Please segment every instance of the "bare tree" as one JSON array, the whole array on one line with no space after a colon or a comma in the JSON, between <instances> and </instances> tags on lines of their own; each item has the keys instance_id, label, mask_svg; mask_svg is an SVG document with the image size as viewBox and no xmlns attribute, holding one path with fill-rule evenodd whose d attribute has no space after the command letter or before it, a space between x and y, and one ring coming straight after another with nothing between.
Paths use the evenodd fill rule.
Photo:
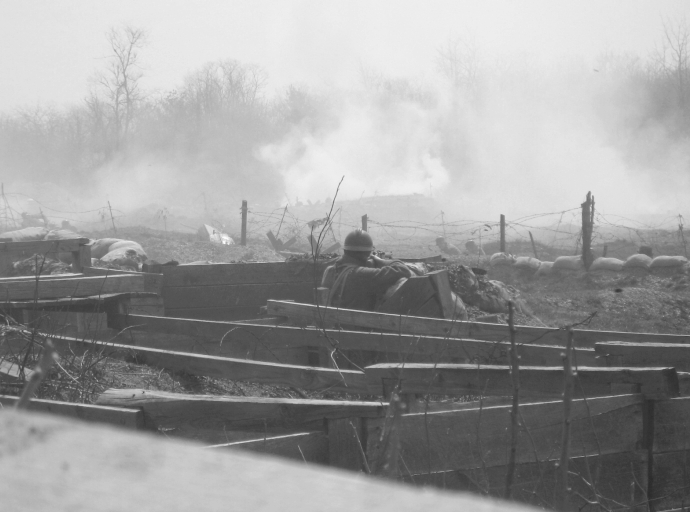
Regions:
<instances>
[{"instance_id":1,"label":"bare tree","mask_svg":"<svg viewBox=\"0 0 690 512\"><path fill-rule=\"evenodd\" d=\"M480 66L480 53L474 37L470 36L464 38L452 38L447 41L446 45L438 49L436 62L438 71L446 78L455 89L464 89L472 93L476 93L478 85Z\"/></svg>"},{"instance_id":2,"label":"bare tree","mask_svg":"<svg viewBox=\"0 0 690 512\"><path fill-rule=\"evenodd\" d=\"M105 97L105 101L110 111L110 127L114 148L117 152L127 139L138 103L142 100L142 92L140 86L140 81L143 75L141 64L141 50L147 45L147 34L145 30L128 26L117 29L113 27L106 35L112 54L107 57L108 63L106 69L97 74L95 80Z\"/></svg>"},{"instance_id":3,"label":"bare tree","mask_svg":"<svg viewBox=\"0 0 690 512\"><path fill-rule=\"evenodd\" d=\"M684 15L672 21L668 19L662 20L663 30L662 43L653 56L653 60L657 67L658 72L673 77L677 96L678 105L685 115L688 93L688 80L690 72L689 66L690 62L689 56L690 48L690 27Z\"/></svg>"}]
</instances>

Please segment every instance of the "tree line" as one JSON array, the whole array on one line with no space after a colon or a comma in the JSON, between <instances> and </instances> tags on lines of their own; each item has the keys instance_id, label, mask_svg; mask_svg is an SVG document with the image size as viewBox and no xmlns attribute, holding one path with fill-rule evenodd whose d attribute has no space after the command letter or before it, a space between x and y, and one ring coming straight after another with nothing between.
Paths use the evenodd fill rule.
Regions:
<instances>
[{"instance_id":1,"label":"tree line","mask_svg":"<svg viewBox=\"0 0 690 512\"><path fill-rule=\"evenodd\" d=\"M188 75L177 88L162 92L145 91L141 62L149 38L145 30L127 26L113 29L106 34L110 50L106 65L95 74L91 92L81 103L60 108L50 107L23 108L0 114L0 168L29 180L57 179L66 184L89 186L95 171L105 165L151 153L196 163L206 179L238 184L247 194L256 191L277 201L283 195L281 174L256 155L259 147L282 140L296 129L313 134L336 129L341 105L353 91L319 90L296 84L269 98L267 91L267 74L261 67L229 59L205 64ZM408 78L392 78L371 70L361 69L357 96L383 112L410 103L436 116L440 156L448 169L459 171L468 164L466 148L472 119L478 119L497 97L550 96L555 84L570 84L574 90L585 89L587 98L609 129L610 143L618 146L634 160L655 152L639 150L640 143L650 150L649 127L664 127L664 138L685 141L690 133L690 29L684 19L663 24L657 49L645 56L604 52L592 66L575 60L546 71L526 58L518 64L486 56L471 38L450 39L435 56L440 81L433 84ZM554 101L565 101L571 90L564 90Z\"/></svg>"}]
</instances>

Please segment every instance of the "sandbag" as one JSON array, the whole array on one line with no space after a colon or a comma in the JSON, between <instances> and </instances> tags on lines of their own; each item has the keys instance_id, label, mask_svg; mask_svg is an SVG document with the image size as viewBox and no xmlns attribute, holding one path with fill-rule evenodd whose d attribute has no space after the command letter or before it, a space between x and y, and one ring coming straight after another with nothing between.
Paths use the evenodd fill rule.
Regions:
<instances>
[{"instance_id":1,"label":"sandbag","mask_svg":"<svg viewBox=\"0 0 690 512\"><path fill-rule=\"evenodd\" d=\"M650 265L649 269L662 268L676 268L681 267L687 263L688 263L688 259L682 256L658 256L653 259Z\"/></svg>"},{"instance_id":2,"label":"sandbag","mask_svg":"<svg viewBox=\"0 0 690 512\"><path fill-rule=\"evenodd\" d=\"M115 251L123 248L127 248L136 251L139 256L142 256L144 261L147 259L146 253L140 244L134 241L128 240L121 240L112 244L109 248L109 252Z\"/></svg>"},{"instance_id":3,"label":"sandbag","mask_svg":"<svg viewBox=\"0 0 690 512\"><path fill-rule=\"evenodd\" d=\"M638 268L649 269L652 262L652 258L647 255L643 254L634 254L627 258L623 265L623 269L634 268Z\"/></svg>"},{"instance_id":4,"label":"sandbag","mask_svg":"<svg viewBox=\"0 0 690 512\"><path fill-rule=\"evenodd\" d=\"M584 270L584 265L581 256L560 256L554 261L552 269L555 270L569 270L573 271L578 270Z\"/></svg>"},{"instance_id":5,"label":"sandbag","mask_svg":"<svg viewBox=\"0 0 690 512\"><path fill-rule=\"evenodd\" d=\"M498 252L500 253L494 253L490 258L489 263L491 267L506 266L511 266L514 264L515 260L514 256L506 253Z\"/></svg>"},{"instance_id":6,"label":"sandbag","mask_svg":"<svg viewBox=\"0 0 690 512\"><path fill-rule=\"evenodd\" d=\"M523 256L524 257L518 257L515 259L514 268L524 270L534 271L538 270L542 262L536 258Z\"/></svg>"},{"instance_id":7,"label":"sandbag","mask_svg":"<svg viewBox=\"0 0 690 512\"><path fill-rule=\"evenodd\" d=\"M91 256L96 259L100 259L104 256L109 252L110 248L114 243L124 241L123 239L113 238L105 238L101 239L98 239L93 242L91 246Z\"/></svg>"},{"instance_id":8,"label":"sandbag","mask_svg":"<svg viewBox=\"0 0 690 512\"><path fill-rule=\"evenodd\" d=\"M624 262L616 258L610 258L600 257L595 259L591 266L589 270L592 271L606 270L613 271L621 271L623 268Z\"/></svg>"},{"instance_id":9,"label":"sandbag","mask_svg":"<svg viewBox=\"0 0 690 512\"><path fill-rule=\"evenodd\" d=\"M549 275L552 273L554 262L550 262L542 261L538 269L535 274L536 277L540 277Z\"/></svg>"},{"instance_id":10,"label":"sandbag","mask_svg":"<svg viewBox=\"0 0 690 512\"><path fill-rule=\"evenodd\" d=\"M11 238L13 242L23 242L44 240L48 232L47 228L39 227L28 227L18 230L10 231L0 234L0 238Z\"/></svg>"},{"instance_id":11,"label":"sandbag","mask_svg":"<svg viewBox=\"0 0 690 512\"><path fill-rule=\"evenodd\" d=\"M137 253L137 251L130 247L121 247L121 248L110 251L104 256L100 258L101 262L110 263L118 266L131 268L135 270L139 270L140 266L146 258Z\"/></svg>"}]
</instances>

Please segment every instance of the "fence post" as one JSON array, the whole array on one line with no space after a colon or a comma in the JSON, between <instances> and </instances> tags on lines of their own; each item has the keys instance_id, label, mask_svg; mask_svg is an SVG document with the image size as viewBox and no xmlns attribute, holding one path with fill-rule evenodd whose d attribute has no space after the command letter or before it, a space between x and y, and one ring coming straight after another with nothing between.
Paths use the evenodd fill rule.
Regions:
<instances>
[{"instance_id":1,"label":"fence post","mask_svg":"<svg viewBox=\"0 0 690 512\"><path fill-rule=\"evenodd\" d=\"M587 192L586 201L581 204L582 210L582 257L585 268L588 270L592 263L593 259L591 248L592 235L593 231L594 211L594 198L590 192Z\"/></svg>"},{"instance_id":2,"label":"fence post","mask_svg":"<svg viewBox=\"0 0 690 512\"><path fill-rule=\"evenodd\" d=\"M241 213L242 217L241 230L241 245L246 247L246 242L247 220L247 201L243 199L242 204L242 208Z\"/></svg>"},{"instance_id":3,"label":"fence post","mask_svg":"<svg viewBox=\"0 0 690 512\"><path fill-rule=\"evenodd\" d=\"M504 253L506 252L505 233L505 215L501 213L500 218L500 252Z\"/></svg>"},{"instance_id":4,"label":"fence post","mask_svg":"<svg viewBox=\"0 0 690 512\"><path fill-rule=\"evenodd\" d=\"M534 254L536 259L539 259L534 239L532 234L530 230L529 234Z\"/></svg>"},{"instance_id":5,"label":"fence post","mask_svg":"<svg viewBox=\"0 0 690 512\"><path fill-rule=\"evenodd\" d=\"M368 231L368 216L369 215L365 214L361 217L362 225L362 230L364 231Z\"/></svg>"}]
</instances>

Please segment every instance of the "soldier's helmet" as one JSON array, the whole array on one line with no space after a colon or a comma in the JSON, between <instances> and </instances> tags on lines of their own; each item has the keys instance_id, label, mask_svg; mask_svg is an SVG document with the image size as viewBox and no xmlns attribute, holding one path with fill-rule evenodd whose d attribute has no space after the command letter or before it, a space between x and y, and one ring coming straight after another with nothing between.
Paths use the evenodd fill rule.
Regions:
<instances>
[{"instance_id":1,"label":"soldier's helmet","mask_svg":"<svg viewBox=\"0 0 690 512\"><path fill-rule=\"evenodd\" d=\"M445 238L441 236L440 236L436 238L436 244L440 246L441 245L445 245L446 243Z\"/></svg>"},{"instance_id":2,"label":"soldier's helmet","mask_svg":"<svg viewBox=\"0 0 690 512\"><path fill-rule=\"evenodd\" d=\"M373 251L373 241L371 237L367 232L360 229L356 229L347 235L344 242L344 250L348 251L363 252L369 252Z\"/></svg>"}]
</instances>

